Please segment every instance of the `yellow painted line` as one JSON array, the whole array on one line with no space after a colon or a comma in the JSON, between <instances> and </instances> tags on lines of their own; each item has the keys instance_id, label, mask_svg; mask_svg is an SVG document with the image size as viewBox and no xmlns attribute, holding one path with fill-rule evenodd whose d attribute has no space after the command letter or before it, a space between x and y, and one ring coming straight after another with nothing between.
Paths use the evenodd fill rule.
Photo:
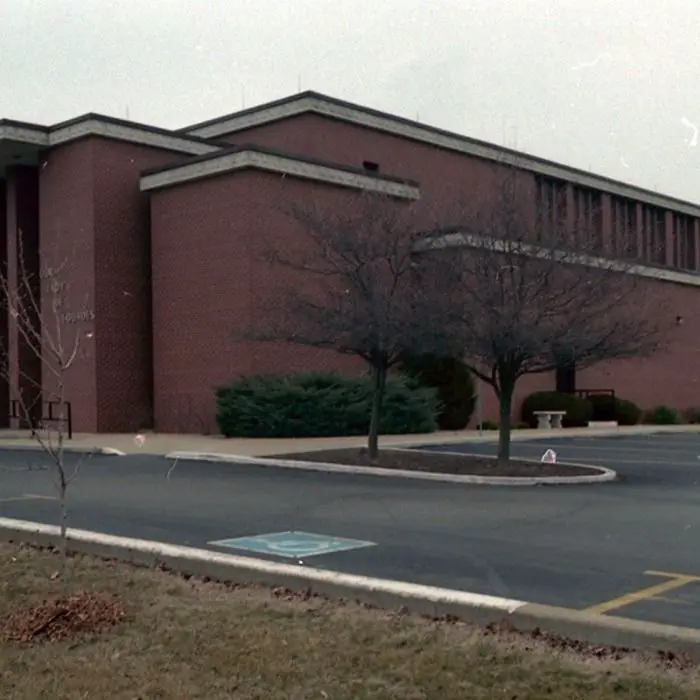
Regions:
<instances>
[{"instance_id":1,"label":"yellow painted line","mask_svg":"<svg viewBox=\"0 0 700 700\"><path fill-rule=\"evenodd\" d=\"M653 570L649 570L644 572L646 576L647 575L654 576L677 579L689 579L695 581L700 581L700 575L696 575L676 573L666 572Z\"/></svg>"},{"instance_id":2,"label":"yellow painted line","mask_svg":"<svg viewBox=\"0 0 700 700\"><path fill-rule=\"evenodd\" d=\"M635 603L653 598L669 591L678 589L691 583L696 583L700 581L700 577L696 576L677 574L671 574L660 572L648 571L644 574L651 575L658 575L670 578L669 580L619 597L585 609L584 612L595 615L601 615L607 612L631 605Z\"/></svg>"}]
</instances>

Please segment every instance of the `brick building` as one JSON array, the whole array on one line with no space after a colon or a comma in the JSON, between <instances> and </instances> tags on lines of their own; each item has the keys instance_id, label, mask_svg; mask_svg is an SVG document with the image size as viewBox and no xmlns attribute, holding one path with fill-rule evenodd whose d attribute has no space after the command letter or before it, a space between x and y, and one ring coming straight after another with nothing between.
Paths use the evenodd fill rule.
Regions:
<instances>
[{"instance_id":1,"label":"brick building","mask_svg":"<svg viewBox=\"0 0 700 700\"><path fill-rule=\"evenodd\" d=\"M652 359L601 364L575 378L580 388L609 388L647 408L663 402L681 409L700 404L700 329L697 324L700 295L700 206L314 93L308 92L175 131L160 129L92 114L50 127L0 120L0 263L14 285L22 268L38 276L59 251L70 261L73 312L65 315L64 323L91 340L68 377L66 393L71 405L75 431L121 432L151 425L160 431L200 431L213 429L213 387L244 373L351 367L349 360L330 353L288 347L251 345L236 338L236 331L253 322L253 300L266 293L272 283L257 269L258 240L272 229L288 240L294 234L274 203L287 199L339 202L361 189L387 193L400 200L436 203L447 209L504 163L516 164L542 198L561 196L585 215L602 241L612 239L617 230L637 231L642 275L669 299L678 324L666 350ZM10 398L48 380L44 369L6 313L0 309L0 338L10 358L10 381L0 382L0 427L10 425ZM535 389L552 388L565 379L553 375L524 378L517 399ZM484 393L486 415L495 414L495 403L489 390Z\"/></svg>"}]
</instances>

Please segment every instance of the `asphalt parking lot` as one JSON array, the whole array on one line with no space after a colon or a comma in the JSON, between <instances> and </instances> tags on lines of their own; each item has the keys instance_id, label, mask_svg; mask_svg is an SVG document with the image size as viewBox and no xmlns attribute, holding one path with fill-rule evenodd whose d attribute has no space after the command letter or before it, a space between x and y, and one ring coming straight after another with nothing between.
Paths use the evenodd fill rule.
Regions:
<instances>
[{"instance_id":1,"label":"asphalt parking lot","mask_svg":"<svg viewBox=\"0 0 700 700\"><path fill-rule=\"evenodd\" d=\"M303 565L440 586L663 623L700 628L700 434L598 438L552 438L513 443L514 456L537 459L548 448L555 449L560 460L604 465L617 470L621 477L620 483L557 487L485 487L366 476L329 474L237 465L179 462L167 479L170 464L163 458L141 455L125 457L96 456L84 465L69 494L71 524L75 527L286 561L303 560ZM0 516L57 523L57 506L49 474L41 468L47 461L39 454L0 449ZM493 444L471 443L428 448L493 454Z\"/></svg>"}]
</instances>

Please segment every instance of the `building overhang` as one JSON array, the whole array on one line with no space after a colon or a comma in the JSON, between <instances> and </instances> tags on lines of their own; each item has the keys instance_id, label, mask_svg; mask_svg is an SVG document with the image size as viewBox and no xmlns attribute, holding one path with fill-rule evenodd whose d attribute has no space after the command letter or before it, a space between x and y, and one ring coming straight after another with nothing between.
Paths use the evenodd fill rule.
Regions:
<instances>
[{"instance_id":1,"label":"building overhang","mask_svg":"<svg viewBox=\"0 0 700 700\"><path fill-rule=\"evenodd\" d=\"M254 127L308 113L315 114L444 149L514 167L582 186L700 218L700 205L682 200L575 168L556 163L528 154L467 137L459 134L313 92L309 91L180 129L180 133L207 138L216 138L241 132Z\"/></svg>"},{"instance_id":2,"label":"building overhang","mask_svg":"<svg viewBox=\"0 0 700 700\"><path fill-rule=\"evenodd\" d=\"M148 146L195 156L212 153L221 150L222 146L200 137L181 133L97 114L88 114L81 117L52 126L49 130L48 147L56 146L86 137L100 137Z\"/></svg>"},{"instance_id":3,"label":"building overhang","mask_svg":"<svg viewBox=\"0 0 700 700\"><path fill-rule=\"evenodd\" d=\"M6 168L17 165L37 165L40 152L48 146L48 130L44 127L36 125L6 120L1 120L0 125L0 176L4 176Z\"/></svg>"},{"instance_id":4,"label":"building overhang","mask_svg":"<svg viewBox=\"0 0 700 700\"><path fill-rule=\"evenodd\" d=\"M415 200L421 198L418 183L385 176L370 175L363 171L334 164L311 160L272 151L253 146L246 146L190 160L178 164L143 172L140 184L141 191L153 191L216 176L252 169L300 179L314 181L336 186L375 192L400 199Z\"/></svg>"},{"instance_id":5,"label":"building overhang","mask_svg":"<svg viewBox=\"0 0 700 700\"><path fill-rule=\"evenodd\" d=\"M98 137L127 142L194 156L199 156L214 153L222 149L221 145L199 137L185 135L175 132L94 114L90 114L49 127L9 120L0 120L0 174L4 174L6 168L15 165L37 165L42 151L86 137Z\"/></svg>"},{"instance_id":6,"label":"building overhang","mask_svg":"<svg viewBox=\"0 0 700 700\"><path fill-rule=\"evenodd\" d=\"M565 264L576 264L613 270L617 269L621 272L651 279L700 288L700 274L691 272L641 264L619 263L607 258L553 251L534 244L521 243L519 244L487 236L480 235L457 229L441 232L426 232L424 237L414 246L415 254L458 248L484 249L496 255L500 252L521 255L529 257L549 259L553 257Z\"/></svg>"}]
</instances>

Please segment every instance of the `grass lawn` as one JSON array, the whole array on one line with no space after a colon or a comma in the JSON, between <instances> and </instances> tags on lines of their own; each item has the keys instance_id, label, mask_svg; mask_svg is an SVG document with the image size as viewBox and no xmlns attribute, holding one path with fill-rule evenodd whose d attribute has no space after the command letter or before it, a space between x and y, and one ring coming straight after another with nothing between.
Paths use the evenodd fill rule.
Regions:
<instances>
[{"instance_id":1,"label":"grass lawn","mask_svg":"<svg viewBox=\"0 0 700 700\"><path fill-rule=\"evenodd\" d=\"M492 699L507 700L682 700L700 697L700 670L676 670L631 655L618 662L574 655L513 635L493 636L465 624L438 622L366 609L354 604L338 604L254 587L231 589L217 584L189 581L169 574L78 557L73 559L73 589L116 595L126 609L126 618L108 631L89 637L24 645L7 641L7 615L18 607L60 593L59 583L51 577L59 563L56 554L0 544L0 619L3 623L0 647L0 697L4 700L83 699L163 700L167 699L306 700L466 700Z\"/></svg>"}]
</instances>

